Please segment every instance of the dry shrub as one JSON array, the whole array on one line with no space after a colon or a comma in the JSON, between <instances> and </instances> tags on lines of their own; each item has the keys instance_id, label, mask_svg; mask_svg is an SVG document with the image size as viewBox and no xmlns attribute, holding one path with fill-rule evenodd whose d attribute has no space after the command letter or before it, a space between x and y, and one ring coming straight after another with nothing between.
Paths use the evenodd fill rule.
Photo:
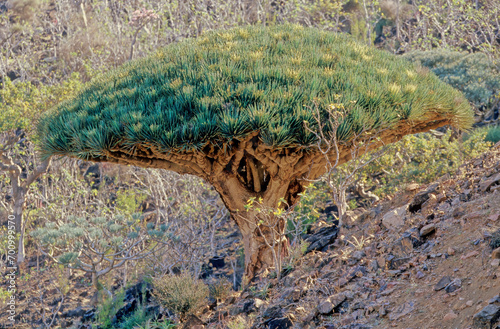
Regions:
<instances>
[{"instance_id":1,"label":"dry shrub","mask_svg":"<svg viewBox=\"0 0 500 329\"><path fill-rule=\"evenodd\" d=\"M159 279L153 281L154 289L153 294L158 303L169 310L184 316L188 314L194 314L206 304L206 300L209 295L209 288L200 280L193 278L189 273L183 273L180 275L167 275Z\"/></svg>"},{"instance_id":2,"label":"dry shrub","mask_svg":"<svg viewBox=\"0 0 500 329\"><path fill-rule=\"evenodd\" d=\"M227 323L227 328L232 329L245 329L249 327L250 326L247 322L246 319L239 315L234 319L232 320Z\"/></svg>"},{"instance_id":3,"label":"dry shrub","mask_svg":"<svg viewBox=\"0 0 500 329\"><path fill-rule=\"evenodd\" d=\"M222 277L218 279L216 279L213 283L209 285L210 296L215 299L219 301L219 300L223 300L229 296L232 290L232 284L226 277Z\"/></svg>"},{"instance_id":4,"label":"dry shrub","mask_svg":"<svg viewBox=\"0 0 500 329\"><path fill-rule=\"evenodd\" d=\"M22 21L32 21L36 13L39 12L40 0L11 0L10 5L14 13L17 14Z\"/></svg>"}]
</instances>

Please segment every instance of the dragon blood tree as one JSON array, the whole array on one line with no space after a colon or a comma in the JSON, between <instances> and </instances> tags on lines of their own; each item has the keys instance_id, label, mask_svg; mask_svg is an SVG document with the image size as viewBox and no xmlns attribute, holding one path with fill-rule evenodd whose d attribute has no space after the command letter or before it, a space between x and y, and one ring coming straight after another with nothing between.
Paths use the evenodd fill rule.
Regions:
<instances>
[{"instance_id":1,"label":"dragon blood tree","mask_svg":"<svg viewBox=\"0 0 500 329\"><path fill-rule=\"evenodd\" d=\"M246 211L244 207L250 198L262 199L263 206L275 208L283 198L287 208L296 205L308 179L316 179L325 172L327 158L318 151L316 136L311 130L319 126L312 109L319 109L326 117L333 104L345 111L336 132L339 143L338 154L341 163L350 160L350 138L360 132L380 132L380 144L394 142L407 134L422 132L445 125L468 127L472 122L472 113L465 98L430 72L393 55L358 43L348 36L292 25L270 27L248 27L206 33L201 37L173 44L149 57L130 62L90 83L77 97L61 104L42 119L38 126L43 156L70 156L93 161L105 161L151 168L160 168L198 176L211 183L218 192L242 234L245 250L246 273L250 278L273 265L272 246L264 241L272 236L262 221L269 220L253 209ZM279 230L285 230L285 223L280 223ZM337 154L332 150L331 158L336 158Z\"/></svg>"}]
</instances>

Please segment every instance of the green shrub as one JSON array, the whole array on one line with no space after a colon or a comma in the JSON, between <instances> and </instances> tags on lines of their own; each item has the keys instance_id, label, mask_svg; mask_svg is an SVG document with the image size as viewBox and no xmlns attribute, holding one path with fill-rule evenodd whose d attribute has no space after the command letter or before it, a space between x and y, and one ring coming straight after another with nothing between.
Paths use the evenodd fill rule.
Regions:
<instances>
[{"instance_id":1,"label":"green shrub","mask_svg":"<svg viewBox=\"0 0 500 329\"><path fill-rule=\"evenodd\" d=\"M134 326L133 329L173 329L177 328L177 325L173 323L169 320L163 321L153 321L152 319L148 319L143 325L139 324Z\"/></svg>"},{"instance_id":2,"label":"green shrub","mask_svg":"<svg viewBox=\"0 0 500 329\"><path fill-rule=\"evenodd\" d=\"M96 320L97 324L103 329L112 328L112 324L111 321L118 311L124 305L123 301L125 294L124 289L120 289L113 298L109 297L104 298L103 302L98 305Z\"/></svg>"},{"instance_id":3,"label":"green shrub","mask_svg":"<svg viewBox=\"0 0 500 329\"><path fill-rule=\"evenodd\" d=\"M414 62L418 62L423 66L428 68L432 71L443 81L462 91L469 101L477 107L484 105L488 107L498 100L500 96L500 67L489 60L485 54L481 53L470 53L446 50L447 49L437 49L430 51L416 51L402 56Z\"/></svg>"},{"instance_id":4,"label":"green shrub","mask_svg":"<svg viewBox=\"0 0 500 329\"><path fill-rule=\"evenodd\" d=\"M376 187L374 193L381 197L396 192L406 185L413 182L421 184L429 183L446 174L453 174L460 165L476 157L485 152L491 147L491 143L485 140L486 131L482 130L477 130L472 133L464 140L451 138L452 131L448 130L440 139L429 133L405 136L402 140L391 145L386 154L376 161L365 167L359 177L364 181L367 188ZM373 178L375 174L380 174L378 181Z\"/></svg>"},{"instance_id":5,"label":"green shrub","mask_svg":"<svg viewBox=\"0 0 500 329\"><path fill-rule=\"evenodd\" d=\"M143 305L139 302L137 305L137 307L133 313L129 316L121 323L120 322L119 328L127 329L132 328L143 328L142 325L145 324L144 328L149 328L147 327L150 323L146 311Z\"/></svg>"},{"instance_id":6,"label":"green shrub","mask_svg":"<svg viewBox=\"0 0 500 329\"><path fill-rule=\"evenodd\" d=\"M107 273L125 264L127 260L140 259L149 253L161 248L163 246L155 240L166 235L166 226L162 225L156 229L153 224L149 223L144 227L139 213L135 213L130 218L123 215L88 217L79 217L71 215L66 218L60 218L56 221L47 221L44 226L35 229L29 233L45 252L51 260L66 267L92 273L95 291L101 291L103 287L99 281ZM111 253L114 257L102 257Z\"/></svg>"},{"instance_id":7,"label":"green shrub","mask_svg":"<svg viewBox=\"0 0 500 329\"><path fill-rule=\"evenodd\" d=\"M30 82L19 82L13 83L7 78L0 89L0 132L6 131L18 128L28 130L33 129L33 124L41 114L62 101L73 96L81 89L82 85L79 74L74 73L67 80L57 85L34 84Z\"/></svg>"},{"instance_id":8,"label":"green shrub","mask_svg":"<svg viewBox=\"0 0 500 329\"><path fill-rule=\"evenodd\" d=\"M206 299L209 295L209 288L200 280L193 278L189 273L184 273L180 275L167 275L157 280L153 281L154 287L153 294L159 304L170 310L183 316L188 314L195 313L206 304Z\"/></svg>"},{"instance_id":9,"label":"green shrub","mask_svg":"<svg viewBox=\"0 0 500 329\"><path fill-rule=\"evenodd\" d=\"M486 138L485 136L485 141L495 144L500 141L500 126L494 126L496 127L491 127L487 129Z\"/></svg>"},{"instance_id":10,"label":"green shrub","mask_svg":"<svg viewBox=\"0 0 500 329\"><path fill-rule=\"evenodd\" d=\"M324 182L316 182L308 185L303 193L301 193L301 198L294 210L293 214L288 218L287 227L288 236L292 242L297 239L301 234L306 232L312 224L318 220L320 216L318 210L321 206L325 206L331 198L326 189Z\"/></svg>"},{"instance_id":11,"label":"green shrub","mask_svg":"<svg viewBox=\"0 0 500 329\"><path fill-rule=\"evenodd\" d=\"M123 189L118 191L117 191L116 195L115 208L117 212L130 218L131 218L134 213L136 213L141 203L148 197L144 194L139 193L134 189Z\"/></svg>"}]
</instances>

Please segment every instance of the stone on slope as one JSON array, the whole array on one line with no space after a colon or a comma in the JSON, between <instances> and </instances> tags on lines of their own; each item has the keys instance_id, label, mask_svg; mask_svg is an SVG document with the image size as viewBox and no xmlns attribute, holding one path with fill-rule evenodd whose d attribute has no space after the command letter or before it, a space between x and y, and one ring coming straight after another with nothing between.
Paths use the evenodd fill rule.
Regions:
<instances>
[{"instance_id":1,"label":"stone on slope","mask_svg":"<svg viewBox=\"0 0 500 329\"><path fill-rule=\"evenodd\" d=\"M324 314L329 314L338 306L343 302L345 301L347 297L344 293L340 293L331 296L319 304L317 308L319 313Z\"/></svg>"},{"instance_id":2,"label":"stone on slope","mask_svg":"<svg viewBox=\"0 0 500 329\"><path fill-rule=\"evenodd\" d=\"M335 241L339 230L337 225L331 225L329 226L325 226L318 229L314 232L305 237L305 241L309 242L309 245L306 251L308 253L314 250L320 251Z\"/></svg>"},{"instance_id":3,"label":"stone on slope","mask_svg":"<svg viewBox=\"0 0 500 329\"><path fill-rule=\"evenodd\" d=\"M423 237L428 235L432 233L436 230L436 225L434 224L430 224L423 226L420 230L420 236Z\"/></svg>"},{"instance_id":4,"label":"stone on slope","mask_svg":"<svg viewBox=\"0 0 500 329\"><path fill-rule=\"evenodd\" d=\"M405 217L408 206L406 205L392 210L388 212L383 216L382 220L382 224L385 228L389 229L396 230L398 229L404 225Z\"/></svg>"},{"instance_id":5,"label":"stone on slope","mask_svg":"<svg viewBox=\"0 0 500 329\"><path fill-rule=\"evenodd\" d=\"M478 328L491 329L493 324L500 318L500 305L493 304L489 304L481 310L481 311L474 315L473 320L473 327Z\"/></svg>"},{"instance_id":6,"label":"stone on slope","mask_svg":"<svg viewBox=\"0 0 500 329\"><path fill-rule=\"evenodd\" d=\"M452 280L451 279L449 276L443 276L445 277L441 278L439 282L435 285L434 290L437 291L444 289L447 285L451 283Z\"/></svg>"}]
</instances>

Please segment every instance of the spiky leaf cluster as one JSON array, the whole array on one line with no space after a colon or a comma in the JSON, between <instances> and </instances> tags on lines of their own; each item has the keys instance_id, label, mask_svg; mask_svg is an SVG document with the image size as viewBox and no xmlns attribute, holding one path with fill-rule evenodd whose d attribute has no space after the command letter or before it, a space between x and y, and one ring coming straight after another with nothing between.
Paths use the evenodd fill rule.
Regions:
<instances>
[{"instance_id":1,"label":"spiky leaf cluster","mask_svg":"<svg viewBox=\"0 0 500 329\"><path fill-rule=\"evenodd\" d=\"M77 97L61 104L41 121L39 132L42 137L41 149L44 155L67 155L90 159L103 157L106 150L121 149L129 153L138 147L145 148L152 147L163 152L177 152L199 150L208 143L219 147L231 140L244 138L249 133L258 131L261 142L273 147L307 147L316 141L314 135L304 128L304 120L314 128L313 107L317 105L325 116L328 108L342 109L348 113L336 134L342 140L348 140L352 133L367 129L393 125L400 120L423 121L436 114L450 118L459 126L469 126L472 117L466 100L460 93L442 82L433 74L415 67L405 60L388 53L360 44L348 36L292 25L270 27L248 27L209 32L196 39L189 39L173 44L149 57L131 62L91 82Z\"/></svg>"}]
</instances>

